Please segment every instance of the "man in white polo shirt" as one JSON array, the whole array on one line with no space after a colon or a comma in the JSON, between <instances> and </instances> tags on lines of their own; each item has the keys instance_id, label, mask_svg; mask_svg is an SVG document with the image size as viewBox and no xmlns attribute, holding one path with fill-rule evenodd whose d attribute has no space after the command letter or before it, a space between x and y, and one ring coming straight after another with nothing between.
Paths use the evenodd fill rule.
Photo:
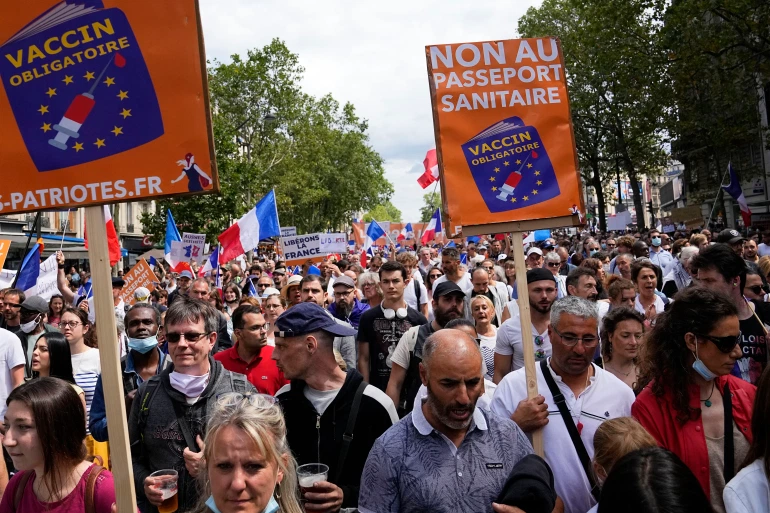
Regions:
<instances>
[{"instance_id":1,"label":"man in white polo shirt","mask_svg":"<svg viewBox=\"0 0 770 513\"><path fill-rule=\"evenodd\" d=\"M598 315L596 303L576 296L570 296L556 301L551 310L551 323L548 330L552 346L552 357L546 360L545 368L563 396L577 434L589 458L593 457L593 438L597 429L605 420L629 415L635 398L632 390L611 374L591 363L598 342L597 331ZM526 434L543 428L545 458L554 473L556 493L564 501L566 513L585 513L596 503L588 478L564 420L549 389L541 364L536 364L536 371L539 396L528 401L524 368L506 375L499 384L491 404L491 411L513 419ZM592 472L590 461L587 468Z\"/></svg>"}]
</instances>

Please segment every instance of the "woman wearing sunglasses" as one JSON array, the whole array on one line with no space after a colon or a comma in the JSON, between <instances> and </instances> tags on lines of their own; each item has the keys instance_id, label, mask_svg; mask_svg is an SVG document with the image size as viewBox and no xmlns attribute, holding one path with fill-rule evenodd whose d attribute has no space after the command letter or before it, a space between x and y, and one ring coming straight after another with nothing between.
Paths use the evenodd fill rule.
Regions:
<instances>
[{"instance_id":1,"label":"woman wearing sunglasses","mask_svg":"<svg viewBox=\"0 0 770 513\"><path fill-rule=\"evenodd\" d=\"M713 290L701 287L689 287L678 294L667 311L657 316L655 324L645 343L646 358L643 364L639 387L644 387L632 408L632 414L656 439L661 446L673 452L692 470L716 511L725 511L722 496L724 486L737 472L746 456L752 439L751 423L756 387L730 374L742 353L739 343L740 331L737 308L729 298Z\"/></svg>"}]
</instances>

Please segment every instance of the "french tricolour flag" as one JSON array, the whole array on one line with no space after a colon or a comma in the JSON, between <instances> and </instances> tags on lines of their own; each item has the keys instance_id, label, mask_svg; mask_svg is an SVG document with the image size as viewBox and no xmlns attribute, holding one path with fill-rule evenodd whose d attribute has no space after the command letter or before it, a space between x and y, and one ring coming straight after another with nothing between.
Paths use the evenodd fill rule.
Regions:
<instances>
[{"instance_id":1,"label":"french tricolour flag","mask_svg":"<svg viewBox=\"0 0 770 513\"><path fill-rule=\"evenodd\" d=\"M106 226L107 239L109 254L110 266L116 265L121 256L121 252L120 243L115 228L109 207L106 205L103 206ZM88 244L87 226L84 226L84 245L87 250Z\"/></svg>"},{"instance_id":2,"label":"french tricolour flag","mask_svg":"<svg viewBox=\"0 0 770 513\"><path fill-rule=\"evenodd\" d=\"M427 188L432 183L438 181L439 177L439 170L437 158L436 149L430 149L427 153L423 163L425 171L417 180L423 189Z\"/></svg>"},{"instance_id":3,"label":"french tricolour flag","mask_svg":"<svg viewBox=\"0 0 770 513\"><path fill-rule=\"evenodd\" d=\"M180 272L175 269L181 263L172 258L172 242L181 242L182 239L174 220L172 213L171 214L170 208L167 212L167 223L165 239L164 256L165 260L169 263L172 272Z\"/></svg>"},{"instance_id":4,"label":"french tricolour flag","mask_svg":"<svg viewBox=\"0 0 770 513\"><path fill-rule=\"evenodd\" d=\"M730 183L726 186L721 187L732 196L739 205L741 212L742 218L746 227L751 226L751 212L748 206L737 175L732 167L731 162L728 163L728 168L730 179Z\"/></svg>"},{"instance_id":5,"label":"french tricolour flag","mask_svg":"<svg viewBox=\"0 0 770 513\"><path fill-rule=\"evenodd\" d=\"M401 241L402 240L413 239L414 237L414 232L411 223L407 223L402 229L399 235L398 234L397 240Z\"/></svg>"},{"instance_id":6,"label":"french tricolour flag","mask_svg":"<svg viewBox=\"0 0 770 513\"><path fill-rule=\"evenodd\" d=\"M275 192L272 190L259 201L256 206L218 237L221 245L220 257L220 264L226 263L234 258L247 252L258 246L259 241L271 237L280 236L280 232Z\"/></svg>"},{"instance_id":7,"label":"french tricolour flag","mask_svg":"<svg viewBox=\"0 0 770 513\"><path fill-rule=\"evenodd\" d=\"M426 227L422 235L421 240L421 244L426 244L431 241L435 238L437 234L441 233L442 229L441 222L440 210L436 209L429 223Z\"/></svg>"},{"instance_id":8,"label":"french tricolour flag","mask_svg":"<svg viewBox=\"0 0 770 513\"><path fill-rule=\"evenodd\" d=\"M219 268L218 259L219 261L219 249L218 246L206 261L204 265L199 272L199 277L204 277L210 272L214 270Z\"/></svg>"},{"instance_id":9,"label":"french tricolour flag","mask_svg":"<svg viewBox=\"0 0 770 513\"><path fill-rule=\"evenodd\" d=\"M373 219L369 224L367 229L366 236L363 249L365 251L372 247L372 246L376 240L385 235L385 232L381 226Z\"/></svg>"}]
</instances>

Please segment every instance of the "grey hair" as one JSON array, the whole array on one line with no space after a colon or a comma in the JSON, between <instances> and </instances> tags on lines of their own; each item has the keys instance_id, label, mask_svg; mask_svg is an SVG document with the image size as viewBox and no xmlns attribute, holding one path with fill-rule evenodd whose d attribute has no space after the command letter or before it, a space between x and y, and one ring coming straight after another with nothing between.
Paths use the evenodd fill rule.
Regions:
<instances>
[{"instance_id":1,"label":"grey hair","mask_svg":"<svg viewBox=\"0 0 770 513\"><path fill-rule=\"evenodd\" d=\"M558 326L562 314L569 314L584 319L592 318L598 322L599 313L598 312L598 307L596 303L577 296L567 296L554 302L551 308L550 321L552 326Z\"/></svg>"},{"instance_id":2,"label":"grey hair","mask_svg":"<svg viewBox=\"0 0 770 513\"><path fill-rule=\"evenodd\" d=\"M554 251L552 251L547 253L544 257L544 260L547 264L547 262L561 263L561 259L558 254Z\"/></svg>"},{"instance_id":3,"label":"grey hair","mask_svg":"<svg viewBox=\"0 0 770 513\"><path fill-rule=\"evenodd\" d=\"M448 331L455 331L458 336L466 337L474 343L471 344L483 362L483 357L479 345L466 333L458 329L451 330L443 329L432 334L426 339L423 347L422 362L427 371L430 365L430 361L441 342L440 338L443 336L438 334L448 334Z\"/></svg>"},{"instance_id":4,"label":"grey hair","mask_svg":"<svg viewBox=\"0 0 770 513\"><path fill-rule=\"evenodd\" d=\"M616 264L619 259L627 259L633 263L634 259L634 256L630 253L621 253L616 256L615 258Z\"/></svg>"},{"instance_id":5,"label":"grey hair","mask_svg":"<svg viewBox=\"0 0 770 513\"><path fill-rule=\"evenodd\" d=\"M684 266L691 259L699 254L699 248L696 246L686 246L682 248L679 258L680 263Z\"/></svg>"}]
</instances>

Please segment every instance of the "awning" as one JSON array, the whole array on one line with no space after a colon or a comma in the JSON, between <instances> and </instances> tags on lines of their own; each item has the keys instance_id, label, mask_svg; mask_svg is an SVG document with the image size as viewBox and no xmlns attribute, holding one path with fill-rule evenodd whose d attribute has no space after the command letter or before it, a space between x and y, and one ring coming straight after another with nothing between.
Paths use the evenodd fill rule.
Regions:
<instances>
[{"instance_id":1,"label":"awning","mask_svg":"<svg viewBox=\"0 0 770 513\"><path fill-rule=\"evenodd\" d=\"M165 255L164 249L153 249L146 252L137 257L137 260L143 259L149 262L150 257L154 257L157 260L163 260Z\"/></svg>"}]
</instances>

